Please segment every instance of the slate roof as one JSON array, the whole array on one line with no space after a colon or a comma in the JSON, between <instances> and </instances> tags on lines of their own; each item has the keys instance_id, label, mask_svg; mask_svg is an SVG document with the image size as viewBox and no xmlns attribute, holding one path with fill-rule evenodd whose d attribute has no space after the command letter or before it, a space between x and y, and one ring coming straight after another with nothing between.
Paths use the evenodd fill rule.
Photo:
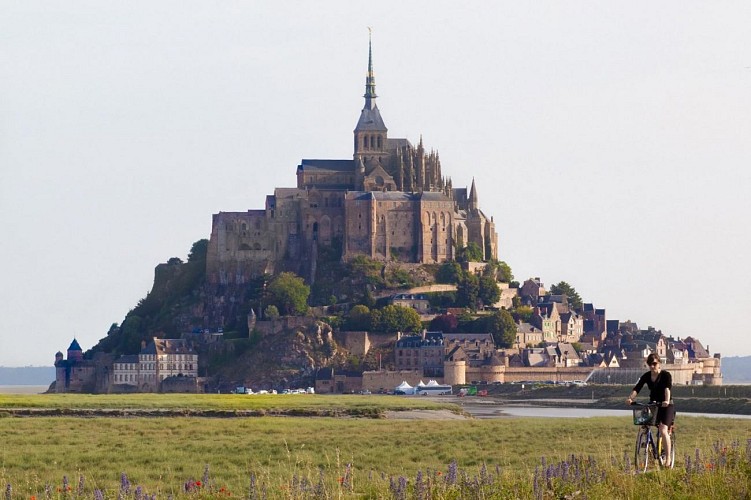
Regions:
<instances>
[{"instance_id":1,"label":"slate roof","mask_svg":"<svg viewBox=\"0 0 751 500\"><path fill-rule=\"evenodd\" d=\"M372 109L363 108L355 130L360 131L386 131L387 129L378 109L376 105L373 105Z\"/></svg>"},{"instance_id":2,"label":"slate roof","mask_svg":"<svg viewBox=\"0 0 751 500\"><path fill-rule=\"evenodd\" d=\"M298 165L298 171L302 170L305 171L322 171L345 172L354 172L354 160L319 159L302 159L300 165Z\"/></svg>"},{"instance_id":3,"label":"slate roof","mask_svg":"<svg viewBox=\"0 0 751 500\"><path fill-rule=\"evenodd\" d=\"M439 346L443 345L442 339L434 337L426 339L423 339L422 336L416 335L407 335L400 338L396 343L396 348L413 348L422 347Z\"/></svg>"},{"instance_id":4,"label":"slate roof","mask_svg":"<svg viewBox=\"0 0 751 500\"><path fill-rule=\"evenodd\" d=\"M381 201L410 201L415 199L413 194L399 191L388 191L384 192L380 191L365 192L361 191L351 191L346 194L346 199L361 200L373 200L373 199Z\"/></svg>"},{"instance_id":5,"label":"slate roof","mask_svg":"<svg viewBox=\"0 0 751 500\"><path fill-rule=\"evenodd\" d=\"M407 138L387 138L387 149L394 150L400 148L408 147L412 147L412 145Z\"/></svg>"},{"instance_id":6,"label":"slate roof","mask_svg":"<svg viewBox=\"0 0 751 500\"><path fill-rule=\"evenodd\" d=\"M522 333L541 333L541 330L528 323L524 322L522 322L517 324L517 329L516 327L517 332Z\"/></svg>"},{"instance_id":7,"label":"slate roof","mask_svg":"<svg viewBox=\"0 0 751 500\"><path fill-rule=\"evenodd\" d=\"M448 197L441 192L424 192L417 194L418 198L425 201L450 201Z\"/></svg>"},{"instance_id":8,"label":"slate roof","mask_svg":"<svg viewBox=\"0 0 751 500\"><path fill-rule=\"evenodd\" d=\"M115 363L131 363L135 364L139 363L139 356L137 355L121 355L116 361L115 359Z\"/></svg>"},{"instance_id":9,"label":"slate roof","mask_svg":"<svg viewBox=\"0 0 751 500\"><path fill-rule=\"evenodd\" d=\"M82 351L82 349L76 339L74 338L69 347L68 346L68 351Z\"/></svg>"}]
</instances>

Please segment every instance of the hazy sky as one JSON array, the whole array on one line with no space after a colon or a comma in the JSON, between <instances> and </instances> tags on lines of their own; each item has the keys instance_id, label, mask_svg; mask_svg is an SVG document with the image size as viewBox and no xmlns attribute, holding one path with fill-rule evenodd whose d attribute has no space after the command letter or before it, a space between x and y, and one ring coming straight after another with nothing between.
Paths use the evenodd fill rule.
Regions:
<instances>
[{"instance_id":1,"label":"hazy sky","mask_svg":"<svg viewBox=\"0 0 751 500\"><path fill-rule=\"evenodd\" d=\"M612 319L631 320L677 337L694 336L722 355L751 355L749 323L751 264L751 12L750 2L463 2L340 2L134 1L0 1L0 358L0 366L46 365L76 337L84 349L90 348L150 290L155 266L174 256L185 258L193 242L210 235L212 213L260 208L274 187L295 186L295 169L302 158L351 159L354 127L363 104L369 26L373 27L373 51L379 107L391 137L405 137L439 151L444 172L457 188L477 181L481 209L495 218L501 258L510 264L518 281L538 275L547 286L565 279Z\"/></svg>"}]
</instances>

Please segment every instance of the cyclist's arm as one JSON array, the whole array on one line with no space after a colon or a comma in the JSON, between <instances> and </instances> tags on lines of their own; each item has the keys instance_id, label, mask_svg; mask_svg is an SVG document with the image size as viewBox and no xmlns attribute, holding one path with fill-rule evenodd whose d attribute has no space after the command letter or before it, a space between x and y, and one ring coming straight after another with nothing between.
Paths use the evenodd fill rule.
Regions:
<instances>
[{"instance_id":1,"label":"cyclist's arm","mask_svg":"<svg viewBox=\"0 0 751 500\"><path fill-rule=\"evenodd\" d=\"M671 398L671 389L668 387L666 387L665 390L665 398L663 402L662 401L662 406L668 406L670 402Z\"/></svg>"},{"instance_id":2,"label":"cyclist's arm","mask_svg":"<svg viewBox=\"0 0 751 500\"><path fill-rule=\"evenodd\" d=\"M639 380L632 390L627 400L627 404L631 404L637 396L639 392L646 382L646 376L650 376L648 372L646 374L641 376Z\"/></svg>"}]
</instances>

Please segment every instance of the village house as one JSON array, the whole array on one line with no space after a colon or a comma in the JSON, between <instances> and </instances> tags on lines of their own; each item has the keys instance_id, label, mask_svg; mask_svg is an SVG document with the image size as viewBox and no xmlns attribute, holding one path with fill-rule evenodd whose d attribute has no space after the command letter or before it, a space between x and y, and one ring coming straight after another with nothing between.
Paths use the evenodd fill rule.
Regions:
<instances>
[{"instance_id":1,"label":"village house","mask_svg":"<svg viewBox=\"0 0 751 500\"><path fill-rule=\"evenodd\" d=\"M521 321L517 323L515 345L517 348L538 346L539 344L543 342L543 331L530 324Z\"/></svg>"},{"instance_id":2,"label":"village house","mask_svg":"<svg viewBox=\"0 0 751 500\"><path fill-rule=\"evenodd\" d=\"M389 300L390 304L414 309L420 314L427 314L430 309L430 304L426 294L395 294Z\"/></svg>"},{"instance_id":3,"label":"village house","mask_svg":"<svg viewBox=\"0 0 751 500\"><path fill-rule=\"evenodd\" d=\"M124 355L113 362L112 390L116 392L127 391L135 389L141 392L199 392L197 381L198 373L198 355L185 339L161 339L154 337L152 341L144 345L138 355Z\"/></svg>"}]
</instances>

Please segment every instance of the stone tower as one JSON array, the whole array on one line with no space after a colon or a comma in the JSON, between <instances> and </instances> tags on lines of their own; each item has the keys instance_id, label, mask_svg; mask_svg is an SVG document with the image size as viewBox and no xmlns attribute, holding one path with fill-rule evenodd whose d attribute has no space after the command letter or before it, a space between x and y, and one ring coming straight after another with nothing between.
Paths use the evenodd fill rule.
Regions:
<instances>
[{"instance_id":1,"label":"stone tower","mask_svg":"<svg viewBox=\"0 0 751 500\"><path fill-rule=\"evenodd\" d=\"M375 80L372 59L372 42L369 38L369 47L368 68L364 95L365 103L354 131L354 159L358 169L358 178L371 171L377 166L384 165L389 154L387 143L387 129L375 101L377 97L375 87Z\"/></svg>"}]
</instances>

